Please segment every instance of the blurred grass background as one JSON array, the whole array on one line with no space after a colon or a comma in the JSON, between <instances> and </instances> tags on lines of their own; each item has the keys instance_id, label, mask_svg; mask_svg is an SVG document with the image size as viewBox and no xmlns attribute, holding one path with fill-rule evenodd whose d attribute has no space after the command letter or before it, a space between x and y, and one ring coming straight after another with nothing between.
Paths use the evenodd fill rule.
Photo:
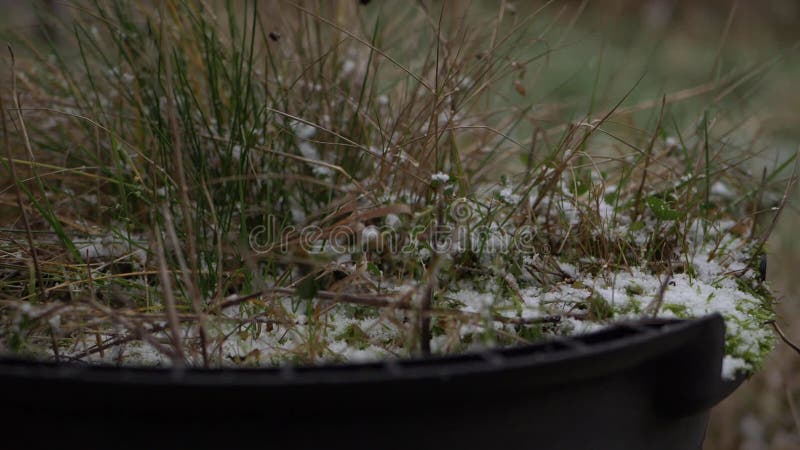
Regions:
<instances>
[{"instance_id":1,"label":"blurred grass background","mask_svg":"<svg viewBox=\"0 0 800 450\"><path fill-rule=\"evenodd\" d=\"M676 121L693 121L708 107L724 109L741 145L753 145L749 169L755 173L775 165L797 150L800 142L800 56L797 45L800 40L800 2L793 0L708 0L701 2L686 0L611 0L584 2L573 0L560 0L547 4L536 25L545 37L531 36L541 51L548 52L544 62L527 73L527 93L513 100L522 104L557 105L560 119L579 119L595 106L613 103L629 91L641 79L628 104L659 100L661 95L702 87L732 74L749 74L739 90L719 102L699 94L671 106ZM781 342L763 369L713 411L705 450L738 449L800 449L800 356ZM795 275L800 259L800 242L794 233L800 223L796 192L769 244L768 281L777 294L780 324L788 336L800 342L800 283ZM34 36L41 33L37 14L31 9L32 1L0 0L0 26L3 32L18 32ZM468 9L469 14L495 14L498 2L463 2L448 2L456 10ZM522 16L546 4L542 3L522 1L505 5ZM43 8L62 13L67 6L61 2L42 1ZM7 78L7 63L3 57L3 81ZM440 2L433 2L435 8L441 8Z\"/></svg>"}]
</instances>

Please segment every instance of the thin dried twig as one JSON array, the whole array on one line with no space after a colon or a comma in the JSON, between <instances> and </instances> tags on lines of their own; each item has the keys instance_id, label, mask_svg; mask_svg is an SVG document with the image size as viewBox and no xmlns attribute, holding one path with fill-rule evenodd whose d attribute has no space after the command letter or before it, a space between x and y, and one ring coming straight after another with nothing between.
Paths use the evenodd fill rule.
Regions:
<instances>
[{"instance_id":1,"label":"thin dried twig","mask_svg":"<svg viewBox=\"0 0 800 450\"><path fill-rule=\"evenodd\" d=\"M8 133L5 107L2 96L0 96L0 115L2 124L4 145L6 148L12 180L16 188L16 198L25 229L35 273L36 287L42 300L45 298L44 288L41 277L41 269L36 248L27 211L23 205L21 189L12 152ZM20 125L24 129L24 123L23 121L16 89L15 56L12 48L9 44L8 49L11 59L12 94ZM26 144L30 152L30 144L27 138L27 133L23 133L25 137Z\"/></svg>"},{"instance_id":2,"label":"thin dried twig","mask_svg":"<svg viewBox=\"0 0 800 450\"><path fill-rule=\"evenodd\" d=\"M664 299L665 293L668 287L672 277L670 272L665 279L661 284L658 291L656 296L652 302L647 306L646 311L651 317L655 318L660 310Z\"/></svg>"},{"instance_id":3,"label":"thin dried twig","mask_svg":"<svg viewBox=\"0 0 800 450\"><path fill-rule=\"evenodd\" d=\"M191 274L196 274L196 267L189 268L180 246L180 242L177 236L172 218L168 208L164 207L162 210L162 215L165 221L165 230L171 246L181 269L181 273L184 285L190 290L192 299L191 301L193 310L198 316L198 332L200 340L202 361L204 367L208 368L209 366L206 324L205 315L200 300L200 293L197 287L196 280L196 276L194 280Z\"/></svg>"},{"instance_id":4,"label":"thin dried twig","mask_svg":"<svg viewBox=\"0 0 800 450\"><path fill-rule=\"evenodd\" d=\"M430 92L434 92L433 88L418 75L413 72L407 67L403 65L386 53L342 26L315 13L293 2L288 2L293 6L299 10L330 26L338 31L347 35L385 58L401 70L405 72L423 86Z\"/></svg>"},{"instance_id":5,"label":"thin dried twig","mask_svg":"<svg viewBox=\"0 0 800 450\"><path fill-rule=\"evenodd\" d=\"M80 353L70 356L71 359L75 360L79 360L91 355L98 353L102 354L106 350L141 338L140 334L136 332L132 332L125 336L109 339L101 343ZM163 331L167 328L167 325L158 325L149 330L150 335L156 333Z\"/></svg>"},{"instance_id":6,"label":"thin dried twig","mask_svg":"<svg viewBox=\"0 0 800 450\"><path fill-rule=\"evenodd\" d=\"M800 346L792 342L784 333L775 320L769 320L764 323L771 325L782 340L782 341L788 345L800 355Z\"/></svg>"},{"instance_id":7,"label":"thin dried twig","mask_svg":"<svg viewBox=\"0 0 800 450\"><path fill-rule=\"evenodd\" d=\"M157 254L159 266L159 275L165 300L167 313L167 319L172 337L174 347L176 351L173 357L173 362L178 366L182 366L184 362L183 340L180 331L180 323L177 314L175 299L173 293L171 280L167 268L167 264L164 249L163 241L159 232L156 231Z\"/></svg>"},{"instance_id":8,"label":"thin dried twig","mask_svg":"<svg viewBox=\"0 0 800 450\"><path fill-rule=\"evenodd\" d=\"M397 297L380 295L360 294L353 294L325 291L318 291L314 297L332 302L354 304L379 308L388 308L400 310L417 310L416 306L405 300L397 300ZM559 323L563 317L559 315L551 315L533 318L507 317L495 314L491 317L493 321L514 325L529 325L547 323ZM230 299L221 304L219 308L223 309L244 303L265 295L273 294L288 295L296 295L296 290L291 288L270 288L265 290L240 297ZM445 316L470 320L482 321L487 318L482 314L442 308L428 308L425 316ZM580 320L585 319L583 315L577 314L563 315Z\"/></svg>"},{"instance_id":9,"label":"thin dried twig","mask_svg":"<svg viewBox=\"0 0 800 450\"><path fill-rule=\"evenodd\" d=\"M754 247L756 250L753 255L751 263L755 263L756 258L760 257L759 252L764 246L766 242L776 227L782 212L785 208L792 188L797 180L798 168L798 163L796 160L795 162L791 176L786 184L782 197L774 215L766 231L759 240L757 245ZM752 266L755 264L749 264Z\"/></svg>"},{"instance_id":10,"label":"thin dried twig","mask_svg":"<svg viewBox=\"0 0 800 450\"><path fill-rule=\"evenodd\" d=\"M642 192L648 179L648 171L651 161L652 150L653 150L655 143L661 129L661 125L663 118L664 110L666 102L666 96L662 96L661 106L656 126L645 152L645 159L640 182L635 195L634 206L634 220L638 220L642 212L641 207Z\"/></svg>"},{"instance_id":11,"label":"thin dried twig","mask_svg":"<svg viewBox=\"0 0 800 450\"><path fill-rule=\"evenodd\" d=\"M196 313L202 313L199 285L198 268L198 251L194 234L192 207L189 197L189 190L184 167L183 144L181 137L182 131L178 125L175 93L172 70L172 58L164 58L165 75L167 86L167 113L172 140L173 152L180 197L180 204L183 215L184 232L186 236L188 262L189 264L187 269L186 261L180 249L174 228L171 223L167 226L175 253L180 263L183 272L184 284L190 293L192 306ZM200 318L199 325L199 332L201 344L201 351L204 367L209 367L207 347L205 319ZM163 39L162 42L164 54L170 54L167 50L168 39ZM160 24L162 28L162 36L170 36L163 31L164 25L163 19ZM164 208L164 213L169 214L168 208ZM166 11L162 10L161 14L166 14Z\"/></svg>"},{"instance_id":12,"label":"thin dried twig","mask_svg":"<svg viewBox=\"0 0 800 450\"><path fill-rule=\"evenodd\" d=\"M2 110L2 125L4 137L4 141L7 151L12 174L12 180L16 188L16 195L19 208L22 216L34 268L34 272L36 283L35 289L39 295L40 300L44 301L45 297L44 285L42 279L41 270L36 249L34 245L30 222L27 212L23 206L20 184L17 176L10 144L9 141L5 113L5 107L2 103L2 98L0 95L0 110ZM16 87L16 65L15 56L12 47L8 44L8 48L11 59L12 95L26 148L32 161L34 159L30 142L23 118ZM56 361L60 361L60 354L56 337L52 326L49 326L49 332L53 354Z\"/></svg>"}]
</instances>

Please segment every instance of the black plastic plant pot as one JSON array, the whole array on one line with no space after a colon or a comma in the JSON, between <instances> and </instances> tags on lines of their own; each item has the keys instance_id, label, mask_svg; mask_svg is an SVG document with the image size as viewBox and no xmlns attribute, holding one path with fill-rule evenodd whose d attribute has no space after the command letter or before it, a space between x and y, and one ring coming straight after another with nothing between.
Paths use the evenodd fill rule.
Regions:
<instances>
[{"instance_id":1,"label":"black plastic plant pot","mask_svg":"<svg viewBox=\"0 0 800 450\"><path fill-rule=\"evenodd\" d=\"M598 332L570 338L560 338L532 345L453 356L359 364L257 369L184 370L133 368L47 363L8 359L0 360L0 399L3 417L1 448L16 448L2 442L35 447L81 448L266 449L562 449L701 449L710 408L734 390L743 380L721 380L725 324L719 314L688 321L647 321L615 325Z\"/></svg>"}]
</instances>

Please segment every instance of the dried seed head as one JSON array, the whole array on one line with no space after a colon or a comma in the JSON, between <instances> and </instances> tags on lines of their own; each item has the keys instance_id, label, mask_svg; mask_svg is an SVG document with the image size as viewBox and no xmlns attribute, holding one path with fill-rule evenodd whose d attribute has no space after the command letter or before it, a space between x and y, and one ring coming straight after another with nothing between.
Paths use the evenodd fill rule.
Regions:
<instances>
[{"instance_id":1,"label":"dried seed head","mask_svg":"<svg viewBox=\"0 0 800 450\"><path fill-rule=\"evenodd\" d=\"M522 83L518 80L513 80L513 85L515 89L519 95L524 96L526 95L526 89Z\"/></svg>"}]
</instances>

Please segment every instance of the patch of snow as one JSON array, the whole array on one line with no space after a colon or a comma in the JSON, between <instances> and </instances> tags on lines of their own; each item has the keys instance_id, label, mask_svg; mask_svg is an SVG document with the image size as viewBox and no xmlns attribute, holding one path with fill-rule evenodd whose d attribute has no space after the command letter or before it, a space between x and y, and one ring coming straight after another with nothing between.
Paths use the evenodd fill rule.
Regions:
<instances>
[{"instance_id":1,"label":"patch of snow","mask_svg":"<svg viewBox=\"0 0 800 450\"><path fill-rule=\"evenodd\" d=\"M512 188L506 187L499 192L499 196L501 200L508 204L514 205L518 203L521 199L521 195L514 194Z\"/></svg>"},{"instance_id":2,"label":"patch of snow","mask_svg":"<svg viewBox=\"0 0 800 450\"><path fill-rule=\"evenodd\" d=\"M710 194L725 198L727 199L732 198L735 196L734 192L724 183L720 181L715 181L712 185L710 189Z\"/></svg>"},{"instance_id":3,"label":"patch of snow","mask_svg":"<svg viewBox=\"0 0 800 450\"><path fill-rule=\"evenodd\" d=\"M369 225L363 229L361 237L363 242L368 243L376 242L380 236L380 232L377 227L373 225Z\"/></svg>"},{"instance_id":4,"label":"patch of snow","mask_svg":"<svg viewBox=\"0 0 800 450\"><path fill-rule=\"evenodd\" d=\"M385 222L387 226L393 229L397 229L399 228L401 224L401 220L398 215L397 215L393 213L389 213L391 214L387 214L385 218Z\"/></svg>"},{"instance_id":5,"label":"patch of snow","mask_svg":"<svg viewBox=\"0 0 800 450\"><path fill-rule=\"evenodd\" d=\"M465 306L463 310L467 312L487 312L494 303L495 297L494 293L483 293L470 289L464 289L450 293L450 296L464 304Z\"/></svg>"},{"instance_id":6,"label":"patch of snow","mask_svg":"<svg viewBox=\"0 0 800 450\"><path fill-rule=\"evenodd\" d=\"M352 59L348 59L343 62L341 70L343 75L345 75L345 76L350 74L354 71L356 67L356 63Z\"/></svg>"},{"instance_id":7,"label":"patch of snow","mask_svg":"<svg viewBox=\"0 0 800 450\"><path fill-rule=\"evenodd\" d=\"M419 258L424 261L430 259L431 255L431 251L427 248L422 247L419 251Z\"/></svg>"},{"instance_id":8,"label":"patch of snow","mask_svg":"<svg viewBox=\"0 0 800 450\"><path fill-rule=\"evenodd\" d=\"M310 143L306 142L300 142L298 145L298 149L303 157L313 160L319 160L320 156L315 146Z\"/></svg>"},{"instance_id":9,"label":"patch of snow","mask_svg":"<svg viewBox=\"0 0 800 450\"><path fill-rule=\"evenodd\" d=\"M237 161L241 159L241 156L243 152L243 149L241 145L236 144L232 147L231 152L233 159L237 160Z\"/></svg>"},{"instance_id":10,"label":"patch of snow","mask_svg":"<svg viewBox=\"0 0 800 450\"><path fill-rule=\"evenodd\" d=\"M296 136L301 139L308 139L314 136L316 132L316 127L301 121L293 120L290 123L290 127Z\"/></svg>"},{"instance_id":11,"label":"patch of snow","mask_svg":"<svg viewBox=\"0 0 800 450\"><path fill-rule=\"evenodd\" d=\"M61 326L61 316L57 314L56 314L48 318L48 324L55 330L60 330Z\"/></svg>"},{"instance_id":12,"label":"patch of snow","mask_svg":"<svg viewBox=\"0 0 800 450\"><path fill-rule=\"evenodd\" d=\"M438 172L431 175L431 180L435 182L447 183L450 179L449 175L445 173L441 172Z\"/></svg>"},{"instance_id":13,"label":"patch of snow","mask_svg":"<svg viewBox=\"0 0 800 450\"><path fill-rule=\"evenodd\" d=\"M723 379L728 380L732 380L735 378L737 371L744 370L748 369L749 365L746 361L741 358L734 357L727 354L723 359L721 375Z\"/></svg>"}]
</instances>

